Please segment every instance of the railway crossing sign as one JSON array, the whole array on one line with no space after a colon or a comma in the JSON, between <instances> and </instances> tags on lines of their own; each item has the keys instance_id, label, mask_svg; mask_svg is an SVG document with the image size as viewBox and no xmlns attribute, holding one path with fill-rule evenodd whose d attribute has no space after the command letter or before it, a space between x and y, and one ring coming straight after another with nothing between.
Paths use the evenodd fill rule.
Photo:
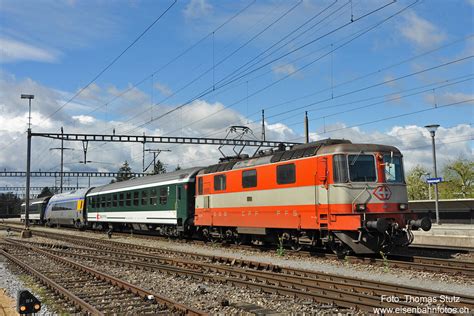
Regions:
<instances>
[{"instance_id":1,"label":"railway crossing sign","mask_svg":"<svg viewBox=\"0 0 474 316\"><path fill-rule=\"evenodd\" d=\"M440 177L436 178L430 178L426 179L426 182L429 184L434 184L443 182L443 179Z\"/></svg>"}]
</instances>

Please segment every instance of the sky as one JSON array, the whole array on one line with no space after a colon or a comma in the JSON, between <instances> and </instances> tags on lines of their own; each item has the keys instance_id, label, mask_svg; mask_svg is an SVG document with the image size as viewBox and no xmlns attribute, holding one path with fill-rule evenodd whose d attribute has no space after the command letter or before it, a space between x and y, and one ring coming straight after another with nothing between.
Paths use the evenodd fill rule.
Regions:
<instances>
[{"instance_id":1,"label":"sky","mask_svg":"<svg viewBox=\"0 0 474 316\"><path fill-rule=\"evenodd\" d=\"M425 125L440 124L436 137L439 168L459 157L473 159L474 58L474 0L393 1L389 0L273 1L212 1L208 0L172 1L146 1L142 0L90 1L69 0L59 1L0 0L0 169L26 171L26 134L28 119L28 102L19 98L22 93L35 95L32 105L32 131L58 133L62 126L65 133L85 133L164 136L225 137L232 125L248 126L252 132L245 136L250 139L261 139L261 110L265 111L266 140L304 142L304 114L308 113L311 140L330 138L344 138L356 143L375 143L397 146L404 155L406 172L417 165L432 169L431 140ZM127 160L135 172L142 172L142 144L114 143L89 143L87 154L88 165L79 163L84 157L82 142L68 142L64 157L65 171L115 171ZM146 149L167 149L158 156L171 172L178 164L182 168L215 164L221 156L217 147L165 144L146 144ZM60 171L60 159L57 140L33 137L31 170ZM24 178L0 178L0 186L24 186ZM54 178L32 178L32 186L54 185ZM91 178L91 185L101 185L111 179ZM153 161L152 153L146 153L145 165ZM79 186L88 186L88 179L79 179ZM232 154L232 147L223 147L222 152ZM76 179L67 179L66 184L76 185Z\"/></svg>"}]
</instances>

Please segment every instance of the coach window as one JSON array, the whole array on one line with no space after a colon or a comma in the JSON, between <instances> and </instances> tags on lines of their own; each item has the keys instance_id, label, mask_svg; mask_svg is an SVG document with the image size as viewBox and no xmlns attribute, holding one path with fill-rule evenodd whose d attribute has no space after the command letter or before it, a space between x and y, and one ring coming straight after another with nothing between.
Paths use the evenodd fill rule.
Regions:
<instances>
[{"instance_id":1,"label":"coach window","mask_svg":"<svg viewBox=\"0 0 474 316\"><path fill-rule=\"evenodd\" d=\"M225 190L226 188L226 175L222 174L224 175L218 175L214 176L214 190L218 191L221 190Z\"/></svg>"},{"instance_id":2,"label":"coach window","mask_svg":"<svg viewBox=\"0 0 474 316\"><path fill-rule=\"evenodd\" d=\"M112 202L111 204L112 198L111 194L108 194L107 197L107 208L110 208L112 204Z\"/></svg>"},{"instance_id":3,"label":"coach window","mask_svg":"<svg viewBox=\"0 0 474 316\"><path fill-rule=\"evenodd\" d=\"M119 195L119 206L122 207L124 206L124 195L125 194L121 193Z\"/></svg>"},{"instance_id":4,"label":"coach window","mask_svg":"<svg viewBox=\"0 0 474 316\"><path fill-rule=\"evenodd\" d=\"M161 205L165 205L167 204L168 194L168 190L165 186L164 188L160 188L160 198L159 202Z\"/></svg>"},{"instance_id":5,"label":"coach window","mask_svg":"<svg viewBox=\"0 0 474 316\"><path fill-rule=\"evenodd\" d=\"M337 183L345 183L349 182L348 171L347 159L346 155L340 154L338 154L333 156L333 172L334 182Z\"/></svg>"},{"instance_id":6,"label":"coach window","mask_svg":"<svg viewBox=\"0 0 474 316\"><path fill-rule=\"evenodd\" d=\"M295 164L283 164L285 165L281 165L277 166L277 183L280 184L288 184L293 183L296 181L296 177Z\"/></svg>"},{"instance_id":7,"label":"coach window","mask_svg":"<svg viewBox=\"0 0 474 316\"><path fill-rule=\"evenodd\" d=\"M142 192L141 190L141 203L144 207L145 206L148 204L147 192L148 194L147 190L143 190Z\"/></svg>"},{"instance_id":8,"label":"coach window","mask_svg":"<svg viewBox=\"0 0 474 316\"><path fill-rule=\"evenodd\" d=\"M101 208L105 208L106 206L106 198L105 196L101 196Z\"/></svg>"},{"instance_id":9,"label":"coach window","mask_svg":"<svg viewBox=\"0 0 474 316\"><path fill-rule=\"evenodd\" d=\"M126 194L126 206L131 206L131 193L129 192L127 193Z\"/></svg>"},{"instance_id":10,"label":"coach window","mask_svg":"<svg viewBox=\"0 0 474 316\"><path fill-rule=\"evenodd\" d=\"M181 187L178 186L177 189L177 199L180 200L181 200L181 195L182 195L181 191Z\"/></svg>"},{"instance_id":11,"label":"coach window","mask_svg":"<svg viewBox=\"0 0 474 316\"><path fill-rule=\"evenodd\" d=\"M90 208L95 208L95 197L89 197L89 202Z\"/></svg>"},{"instance_id":12,"label":"coach window","mask_svg":"<svg viewBox=\"0 0 474 316\"><path fill-rule=\"evenodd\" d=\"M257 172L254 168L253 170L247 170L242 172L242 187L245 188L249 188L256 187L257 185Z\"/></svg>"},{"instance_id":13,"label":"coach window","mask_svg":"<svg viewBox=\"0 0 474 316\"><path fill-rule=\"evenodd\" d=\"M118 194L113 194L112 197L112 207L117 207L117 202Z\"/></svg>"},{"instance_id":14,"label":"coach window","mask_svg":"<svg viewBox=\"0 0 474 316\"><path fill-rule=\"evenodd\" d=\"M133 204L134 206L138 206L139 204L139 192L137 191L136 190L133 194L134 198L133 196Z\"/></svg>"},{"instance_id":15,"label":"coach window","mask_svg":"<svg viewBox=\"0 0 474 316\"><path fill-rule=\"evenodd\" d=\"M203 178L201 177L199 178L198 179L198 195L202 195L203 193Z\"/></svg>"},{"instance_id":16,"label":"coach window","mask_svg":"<svg viewBox=\"0 0 474 316\"><path fill-rule=\"evenodd\" d=\"M150 205L157 205L157 190L156 188L152 188L150 194Z\"/></svg>"}]
</instances>

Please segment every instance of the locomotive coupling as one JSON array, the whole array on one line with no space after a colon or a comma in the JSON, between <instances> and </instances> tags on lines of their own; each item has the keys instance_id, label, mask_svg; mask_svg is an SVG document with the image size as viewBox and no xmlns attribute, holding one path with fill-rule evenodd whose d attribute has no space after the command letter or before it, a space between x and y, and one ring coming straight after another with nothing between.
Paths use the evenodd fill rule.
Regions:
<instances>
[{"instance_id":1,"label":"locomotive coupling","mask_svg":"<svg viewBox=\"0 0 474 316\"><path fill-rule=\"evenodd\" d=\"M388 229L390 225L388 221L384 218L379 218L375 221L367 221L366 224L366 228L370 230L376 230L381 233L383 233Z\"/></svg>"},{"instance_id":2,"label":"locomotive coupling","mask_svg":"<svg viewBox=\"0 0 474 316\"><path fill-rule=\"evenodd\" d=\"M417 230L420 228L425 231L429 231L431 229L432 223L430 218L429 217L425 217L420 219L414 220L410 220L408 221L408 225L411 226L412 230Z\"/></svg>"}]
</instances>

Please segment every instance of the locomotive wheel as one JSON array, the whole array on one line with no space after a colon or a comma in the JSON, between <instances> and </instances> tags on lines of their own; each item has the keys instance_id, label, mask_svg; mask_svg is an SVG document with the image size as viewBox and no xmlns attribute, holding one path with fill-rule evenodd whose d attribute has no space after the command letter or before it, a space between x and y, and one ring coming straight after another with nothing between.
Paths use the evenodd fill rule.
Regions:
<instances>
[{"instance_id":1,"label":"locomotive wheel","mask_svg":"<svg viewBox=\"0 0 474 316\"><path fill-rule=\"evenodd\" d=\"M291 243L291 249L294 251L300 251L303 247L299 242L298 240L292 240Z\"/></svg>"},{"instance_id":2,"label":"locomotive wheel","mask_svg":"<svg viewBox=\"0 0 474 316\"><path fill-rule=\"evenodd\" d=\"M329 243L329 247L332 252L337 255L338 259L344 259L346 255L349 255L351 251L351 249L346 245L333 240Z\"/></svg>"}]
</instances>

